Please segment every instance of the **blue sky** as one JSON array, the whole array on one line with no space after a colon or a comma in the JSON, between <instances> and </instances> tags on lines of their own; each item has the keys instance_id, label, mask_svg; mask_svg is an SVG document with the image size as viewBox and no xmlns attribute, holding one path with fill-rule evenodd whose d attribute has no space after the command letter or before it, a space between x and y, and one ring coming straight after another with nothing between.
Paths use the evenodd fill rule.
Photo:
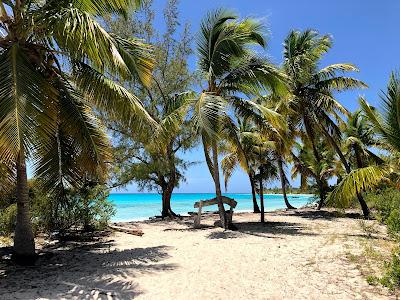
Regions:
<instances>
[{"instance_id":1,"label":"blue sky","mask_svg":"<svg viewBox=\"0 0 400 300\"><path fill-rule=\"evenodd\" d=\"M181 0L179 7L182 24L187 21L191 23L193 33L197 32L202 18L209 10L221 7L226 7L232 9L243 17L248 16L262 18L270 31L267 52L275 63L280 64L282 59L282 44L285 37L292 28L301 30L309 28L317 30L322 34L332 34L334 46L324 60L322 65L341 62L352 62L360 68L360 73L354 75L365 82L371 87L366 90L348 92L338 95L338 99L350 110L354 110L358 107L357 99L358 95L364 95L371 104L378 104L378 94L385 86L391 71L399 68L400 38L398 22L398 15L400 11L400 1L392 0L346 0L325 1L317 0L282 0L278 1L248 0L205 0L199 1ZM186 173L187 181L178 188L176 192L213 192L213 183L204 162L203 150L199 147L182 156L189 160L202 162L191 167ZM250 192L248 180L245 174L238 170L231 179L227 192ZM161 17L166 0L155 0L155 7L158 12L154 26L162 26ZM122 192L137 192L136 185L132 185ZM299 184L295 180L294 185ZM272 187L278 184L272 183Z\"/></svg>"}]
</instances>

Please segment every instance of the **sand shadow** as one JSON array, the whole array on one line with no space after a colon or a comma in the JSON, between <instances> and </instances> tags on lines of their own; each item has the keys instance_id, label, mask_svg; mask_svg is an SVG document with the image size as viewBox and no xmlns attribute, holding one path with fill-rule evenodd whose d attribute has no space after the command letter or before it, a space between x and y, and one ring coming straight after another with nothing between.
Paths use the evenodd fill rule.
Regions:
<instances>
[{"instance_id":1,"label":"sand shadow","mask_svg":"<svg viewBox=\"0 0 400 300\"><path fill-rule=\"evenodd\" d=\"M113 250L114 243L103 242L96 242L91 244L81 245L72 249L63 243L63 246L43 250L35 267L20 267L2 262L0 266L0 293L3 299L7 299L7 295L13 299L41 298L52 299L66 298L71 299L131 299L143 293L139 286L131 279L142 275L175 270L178 266L174 264L160 263L171 256L167 253L170 247L162 246L121 250Z\"/></svg>"},{"instance_id":2,"label":"sand shadow","mask_svg":"<svg viewBox=\"0 0 400 300\"><path fill-rule=\"evenodd\" d=\"M304 210L301 209L297 210L293 210L274 212L275 215L288 215L309 219L316 220L320 219L327 220L334 220L340 218L360 219L364 219L362 214L353 212L343 212L323 210Z\"/></svg>"},{"instance_id":3,"label":"sand shadow","mask_svg":"<svg viewBox=\"0 0 400 300\"><path fill-rule=\"evenodd\" d=\"M207 238L212 239L229 239L245 237L247 235L251 235L266 238L272 238L279 239L286 235L298 235L311 236L316 234L304 231L307 229L299 223L285 222L273 222L269 221L264 223L256 222L236 222L233 224L237 227L237 231L233 231L213 232L207 235Z\"/></svg>"}]
</instances>

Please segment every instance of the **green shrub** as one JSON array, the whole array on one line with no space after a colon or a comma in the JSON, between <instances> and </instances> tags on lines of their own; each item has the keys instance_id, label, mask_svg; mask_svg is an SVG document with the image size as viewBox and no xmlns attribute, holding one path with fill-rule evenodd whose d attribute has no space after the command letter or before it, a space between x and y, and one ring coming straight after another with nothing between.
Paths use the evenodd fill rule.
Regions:
<instances>
[{"instance_id":1,"label":"green shrub","mask_svg":"<svg viewBox=\"0 0 400 300\"><path fill-rule=\"evenodd\" d=\"M387 188L372 192L367 194L366 199L371 208L374 208L376 212L376 216L379 221L386 224L388 229L388 233L393 237L396 238L400 236L400 191L396 189L392 188Z\"/></svg>"},{"instance_id":2,"label":"green shrub","mask_svg":"<svg viewBox=\"0 0 400 300\"><path fill-rule=\"evenodd\" d=\"M33 207L34 223L42 230L50 232L57 231L61 232L69 230L73 228L77 228L87 230L99 230L104 228L115 213L113 205L109 202L107 198L109 194L106 187L99 185L87 186L78 190L68 190L63 197L51 197L38 191L36 191L33 201Z\"/></svg>"},{"instance_id":3,"label":"green shrub","mask_svg":"<svg viewBox=\"0 0 400 300\"><path fill-rule=\"evenodd\" d=\"M400 250L396 249L392 254L392 258L390 262L386 263L386 273L380 280L381 284L387 287L392 290L397 290L400 286Z\"/></svg>"},{"instance_id":4,"label":"green shrub","mask_svg":"<svg viewBox=\"0 0 400 300\"><path fill-rule=\"evenodd\" d=\"M386 221L388 232L393 238L398 239L400 235L400 209L396 209L393 209L386 220Z\"/></svg>"},{"instance_id":5,"label":"green shrub","mask_svg":"<svg viewBox=\"0 0 400 300\"><path fill-rule=\"evenodd\" d=\"M14 232L16 221L17 208L16 204L12 204L7 207L3 209L0 209L0 235L7 236Z\"/></svg>"}]
</instances>

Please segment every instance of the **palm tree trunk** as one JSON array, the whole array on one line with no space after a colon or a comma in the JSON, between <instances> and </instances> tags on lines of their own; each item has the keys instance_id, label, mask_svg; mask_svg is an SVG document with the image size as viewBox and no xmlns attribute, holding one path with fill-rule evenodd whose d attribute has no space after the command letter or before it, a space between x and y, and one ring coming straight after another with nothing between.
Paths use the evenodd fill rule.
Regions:
<instances>
[{"instance_id":1,"label":"palm tree trunk","mask_svg":"<svg viewBox=\"0 0 400 300\"><path fill-rule=\"evenodd\" d=\"M342 163L346 170L347 175L351 172L351 168L339 147L332 137L326 130L323 126L319 126L321 127L324 134L327 138L330 143L334 148L338 155ZM357 193L357 198L362 209L364 217L367 218L369 217L370 211L362 195L358 190Z\"/></svg>"},{"instance_id":2,"label":"palm tree trunk","mask_svg":"<svg viewBox=\"0 0 400 300\"><path fill-rule=\"evenodd\" d=\"M282 191L286 207L289 209L296 209L296 208L292 206L289 202L287 198L286 189L286 180L283 168L283 162L281 158L282 157L278 157L278 166L281 183Z\"/></svg>"},{"instance_id":3,"label":"palm tree trunk","mask_svg":"<svg viewBox=\"0 0 400 300\"><path fill-rule=\"evenodd\" d=\"M364 166L362 158L358 147L356 146L354 146L354 150L356 158L357 166L357 168L363 168Z\"/></svg>"},{"instance_id":4,"label":"palm tree trunk","mask_svg":"<svg viewBox=\"0 0 400 300\"><path fill-rule=\"evenodd\" d=\"M320 201L317 208L319 211L323 206L325 201L326 195L326 190L324 186L324 183L319 179L317 179L316 178L319 191L320 197Z\"/></svg>"},{"instance_id":5,"label":"palm tree trunk","mask_svg":"<svg viewBox=\"0 0 400 300\"><path fill-rule=\"evenodd\" d=\"M259 176L260 174L259 183L259 188L260 202L260 206L261 210L260 213L261 219L261 223L263 223L265 222L264 205L264 199L263 182L263 170L261 166L259 169Z\"/></svg>"},{"instance_id":6,"label":"palm tree trunk","mask_svg":"<svg viewBox=\"0 0 400 300\"><path fill-rule=\"evenodd\" d=\"M307 183L307 177L305 175L301 174L300 177L301 184L300 187L301 192L303 193L307 192L308 188Z\"/></svg>"},{"instance_id":7,"label":"palm tree trunk","mask_svg":"<svg viewBox=\"0 0 400 300\"><path fill-rule=\"evenodd\" d=\"M215 187L216 195L218 203L218 208L220 217L221 225L222 225L224 229L228 229L230 225L229 223L228 225L228 220L226 214L222 199L222 194L220 184L219 169L218 154L218 150L216 141L212 141L212 148L213 170L213 176Z\"/></svg>"},{"instance_id":8,"label":"palm tree trunk","mask_svg":"<svg viewBox=\"0 0 400 300\"><path fill-rule=\"evenodd\" d=\"M253 205L253 212L256 213L260 213L260 209L257 202L256 196L256 192L254 179L253 175L249 173L250 174L248 174L251 186L252 195Z\"/></svg>"},{"instance_id":9,"label":"palm tree trunk","mask_svg":"<svg viewBox=\"0 0 400 300\"><path fill-rule=\"evenodd\" d=\"M27 179L25 155L23 147L21 149L16 162L17 174L17 184L16 188L17 198L17 210L16 225L14 239L14 251L13 258L17 263L24 264L33 264L36 258L35 249L35 245L30 214L29 199L29 191Z\"/></svg>"},{"instance_id":10,"label":"palm tree trunk","mask_svg":"<svg viewBox=\"0 0 400 300\"><path fill-rule=\"evenodd\" d=\"M364 217L367 218L369 217L370 213L370 211L366 202L365 201L365 200L359 192L357 192L357 198L362 209ZM356 157L357 165L358 168L363 168L364 166L364 165L360 152L359 148L356 145L355 149L355 153Z\"/></svg>"}]
</instances>

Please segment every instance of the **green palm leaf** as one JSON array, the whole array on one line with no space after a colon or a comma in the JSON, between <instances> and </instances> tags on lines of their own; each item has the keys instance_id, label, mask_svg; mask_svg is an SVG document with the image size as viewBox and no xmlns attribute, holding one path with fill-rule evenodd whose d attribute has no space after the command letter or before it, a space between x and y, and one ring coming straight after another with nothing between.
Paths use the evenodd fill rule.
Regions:
<instances>
[{"instance_id":1,"label":"green palm leaf","mask_svg":"<svg viewBox=\"0 0 400 300\"><path fill-rule=\"evenodd\" d=\"M350 206L352 200L356 197L357 193L368 190L376 186L383 180L385 176L389 172L382 166L371 166L363 168L357 169L352 171L343 178L343 179L337 186L329 195L327 199L327 204L333 204L338 207L346 208Z\"/></svg>"},{"instance_id":2,"label":"green palm leaf","mask_svg":"<svg viewBox=\"0 0 400 300\"><path fill-rule=\"evenodd\" d=\"M23 51L16 43L14 46L0 54L0 159L14 160L18 154L21 148L29 152L35 140L36 133L40 134L44 141L48 141L52 138L56 128L55 116L52 108L57 101L55 90L41 74L31 65ZM36 124L38 119L41 124Z\"/></svg>"}]
</instances>

